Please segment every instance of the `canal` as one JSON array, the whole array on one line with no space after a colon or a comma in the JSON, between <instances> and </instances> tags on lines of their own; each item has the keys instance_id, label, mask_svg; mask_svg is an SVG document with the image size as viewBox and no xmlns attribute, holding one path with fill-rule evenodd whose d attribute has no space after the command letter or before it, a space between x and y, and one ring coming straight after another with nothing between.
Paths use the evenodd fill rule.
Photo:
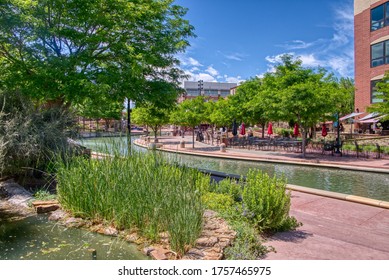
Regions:
<instances>
[{"instance_id":1,"label":"canal","mask_svg":"<svg viewBox=\"0 0 389 280\"><path fill-rule=\"evenodd\" d=\"M348 170L340 169L277 163L257 162L244 161L214 158L163 152L162 154L167 160L191 167L204 169L239 175L246 175L250 169L260 170L267 173L271 176L284 176L289 184L346 194L350 194L380 200L389 201L389 174ZM82 141L83 145L96 150L101 150L114 146L119 147L122 154L127 152L126 136L108 139L104 138L86 139ZM132 144L131 149L137 152L146 152L147 150ZM137 137L132 137L133 142Z\"/></svg>"}]
</instances>

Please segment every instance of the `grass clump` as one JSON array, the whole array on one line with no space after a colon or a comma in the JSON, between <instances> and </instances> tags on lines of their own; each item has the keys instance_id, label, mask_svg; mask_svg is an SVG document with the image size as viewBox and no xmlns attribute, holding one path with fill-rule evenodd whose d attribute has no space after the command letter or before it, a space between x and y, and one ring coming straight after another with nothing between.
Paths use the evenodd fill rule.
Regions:
<instances>
[{"instance_id":1,"label":"grass clump","mask_svg":"<svg viewBox=\"0 0 389 280\"><path fill-rule=\"evenodd\" d=\"M183 254L187 246L193 244L199 235L202 228L203 207L199 190L211 180L194 169L180 168L168 164L157 154L153 153L143 154L134 152L131 156L125 157L116 156L99 160L88 160L81 158L76 158L66 163L61 163L57 171L58 197L63 207L82 217L112 222L117 228L128 229L137 229L144 236L153 241L158 241L160 232L168 232L172 249L178 253Z\"/></svg>"}]
</instances>

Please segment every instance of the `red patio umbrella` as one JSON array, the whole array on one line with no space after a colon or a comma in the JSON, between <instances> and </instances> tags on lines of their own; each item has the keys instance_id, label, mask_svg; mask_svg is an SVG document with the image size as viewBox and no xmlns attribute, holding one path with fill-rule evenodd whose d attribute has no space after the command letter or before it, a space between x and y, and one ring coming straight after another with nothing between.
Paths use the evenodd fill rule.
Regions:
<instances>
[{"instance_id":1,"label":"red patio umbrella","mask_svg":"<svg viewBox=\"0 0 389 280\"><path fill-rule=\"evenodd\" d=\"M245 135L246 134L245 130L245 126L243 122L241 125L240 132L241 135Z\"/></svg>"},{"instance_id":2,"label":"red patio umbrella","mask_svg":"<svg viewBox=\"0 0 389 280\"><path fill-rule=\"evenodd\" d=\"M325 137L327 136L327 129L325 124L323 124L322 127L322 136Z\"/></svg>"},{"instance_id":3,"label":"red patio umbrella","mask_svg":"<svg viewBox=\"0 0 389 280\"><path fill-rule=\"evenodd\" d=\"M297 123L295 123L294 128L293 134L296 138L299 134L299 128Z\"/></svg>"},{"instance_id":4,"label":"red patio umbrella","mask_svg":"<svg viewBox=\"0 0 389 280\"><path fill-rule=\"evenodd\" d=\"M267 133L268 135L272 135L273 133L272 127L272 123L268 123L268 128Z\"/></svg>"}]
</instances>

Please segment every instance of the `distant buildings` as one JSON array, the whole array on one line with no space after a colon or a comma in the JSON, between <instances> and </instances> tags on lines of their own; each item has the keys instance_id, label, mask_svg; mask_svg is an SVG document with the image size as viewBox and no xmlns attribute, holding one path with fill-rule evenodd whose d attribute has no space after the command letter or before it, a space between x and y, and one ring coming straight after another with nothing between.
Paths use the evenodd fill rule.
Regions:
<instances>
[{"instance_id":1,"label":"distant buildings","mask_svg":"<svg viewBox=\"0 0 389 280\"><path fill-rule=\"evenodd\" d=\"M389 0L354 0L354 11L355 65L355 85L356 89L355 96L355 109L365 113L367 108L370 104L384 101L376 97L375 84L384 77L385 72L389 70Z\"/></svg>"},{"instance_id":2,"label":"distant buildings","mask_svg":"<svg viewBox=\"0 0 389 280\"><path fill-rule=\"evenodd\" d=\"M191 81L184 81L184 90L185 90L184 94L180 97L179 102L184 101L182 100L194 98L201 95L204 96L209 97L214 100L216 100L220 97L226 97L231 94L231 89L236 88L238 84L234 83L228 83L208 82L200 81L195 82Z\"/></svg>"}]
</instances>

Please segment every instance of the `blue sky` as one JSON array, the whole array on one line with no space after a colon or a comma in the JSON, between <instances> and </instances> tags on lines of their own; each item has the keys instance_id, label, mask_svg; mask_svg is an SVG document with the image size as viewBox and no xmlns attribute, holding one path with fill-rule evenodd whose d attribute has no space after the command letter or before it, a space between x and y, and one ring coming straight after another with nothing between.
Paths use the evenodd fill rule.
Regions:
<instances>
[{"instance_id":1,"label":"blue sky","mask_svg":"<svg viewBox=\"0 0 389 280\"><path fill-rule=\"evenodd\" d=\"M354 77L353 11L353 0L198 0L176 0L176 4L189 9L185 17L194 26L197 37L190 40L191 45L184 54L180 54L181 68L192 77L188 80L198 81L239 82L255 76L260 76L267 72L272 70L282 54L290 53L301 59L305 67L324 67L339 77Z\"/></svg>"}]
</instances>

